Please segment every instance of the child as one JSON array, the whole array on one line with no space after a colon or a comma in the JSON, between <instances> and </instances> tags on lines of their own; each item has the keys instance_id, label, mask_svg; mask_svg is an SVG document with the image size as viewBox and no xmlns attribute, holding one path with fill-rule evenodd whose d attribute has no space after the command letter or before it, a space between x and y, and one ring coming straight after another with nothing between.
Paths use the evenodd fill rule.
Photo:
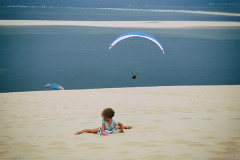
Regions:
<instances>
[{"instance_id":1,"label":"child","mask_svg":"<svg viewBox=\"0 0 240 160\"><path fill-rule=\"evenodd\" d=\"M124 133L124 129L130 129L133 127L129 126L125 126L121 123L111 118L113 117L115 113L113 109L109 108L107 108L103 110L102 115L102 127L93 129L85 129L81 131L76 132L75 135L81 134L84 133L96 133L100 135L102 135L102 133L103 131L109 134L117 132L114 130L121 129L121 133Z\"/></svg>"}]
</instances>

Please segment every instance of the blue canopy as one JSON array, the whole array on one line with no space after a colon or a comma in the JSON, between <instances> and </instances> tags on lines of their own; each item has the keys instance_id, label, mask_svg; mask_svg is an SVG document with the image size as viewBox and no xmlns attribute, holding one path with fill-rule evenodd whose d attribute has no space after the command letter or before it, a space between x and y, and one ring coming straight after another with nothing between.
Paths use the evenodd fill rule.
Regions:
<instances>
[{"instance_id":1,"label":"blue canopy","mask_svg":"<svg viewBox=\"0 0 240 160\"><path fill-rule=\"evenodd\" d=\"M152 41L156 44L157 44L160 49L161 49L164 55L164 50L161 44L157 39L150 35L144 33L136 32L128 32L130 33L126 33L119 36L114 40L113 41L110 46L109 49L110 49L116 44L122 40L132 37L140 37L148 39Z\"/></svg>"},{"instance_id":2,"label":"blue canopy","mask_svg":"<svg viewBox=\"0 0 240 160\"><path fill-rule=\"evenodd\" d=\"M64 90L64 89L61 85L54 83L50 83L44 86L44 90L47 89L51 89L60 90Z\"/></svg>"}]
</instances>

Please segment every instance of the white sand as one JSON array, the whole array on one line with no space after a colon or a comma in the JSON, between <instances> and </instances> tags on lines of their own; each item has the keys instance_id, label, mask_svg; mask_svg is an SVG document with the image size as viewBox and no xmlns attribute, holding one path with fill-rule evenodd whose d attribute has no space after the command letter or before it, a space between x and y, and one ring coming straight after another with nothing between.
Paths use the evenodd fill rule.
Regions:
<instances>
[{"instance_id":1,"label":"white sand","mask_svg":"<svg viewBox=\"0 0 240 160\"><path fill-rule=\"evenodd\" d=\"M37 160L51 160L56 159L65 160L126 159L133 160L138 159L191 160L195 159L208 160L239 160L240 154L240 86L184 86L180 87L153 87L110 89L80 90L48 91L13 93L0 93L0 159L7 160L13 159L22 160L36 159ZM133 125L133 130L125 130L124 134L117 133L107 136L101 136L94 134L73 135L76 131L87 128L98 128L101 124L101 111L106 107L112 107L116 112L115 119L126 125Z\"/></svg>"},{"instance_id":2,"label":"white sand","mask_svg":"<svg viewBox=\"0 0 240 160\"><path fill-rule=\"evenodd\" d=\"M176 28L202 28L221 27L240 27L240 22L215 21L61 21L33 20L0 20L0 26L79 26L100 27L105 27L126 28Z\"/></svg>"}]
</instances>

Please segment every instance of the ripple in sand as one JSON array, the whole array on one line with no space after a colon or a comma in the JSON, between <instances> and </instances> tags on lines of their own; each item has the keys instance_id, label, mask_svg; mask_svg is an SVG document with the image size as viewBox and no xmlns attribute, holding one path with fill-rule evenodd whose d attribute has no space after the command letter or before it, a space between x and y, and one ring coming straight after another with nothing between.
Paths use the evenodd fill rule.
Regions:
<instances>
[{"instance_id":1,"label":"ripple in sand","mask_svg":"<svg viewBox=\"0 0 240 160\"><path fill-rule=\"evenodd\" d=\"M144 146L147 144L143 142L131 141L127 143L121 143L121 145L128 146Z\"/></svg>"},{"instance_id":2,"label":"ripple in sand","mask_svg":"<svg viewBox=\"0 0 240 160\"><path fill-rule=\"evenodd\" d=\"M130 151L121 151L117 153L121 154L129 154L133 152Z\"/></svg>"},{"instance_id":3,"label":"ripple in sand","mask_svg":"<svg viewBox=\"0 0 240 160\"><path fill-rule=\"evenodd\" d=\"M181 157L185 159L187 158L190 159L188 158L194 159L192 155L188 154L182 154L178 156Z\"/></svg>"},{"instance_id":4,"label":"ripple in sand","mask_svg":"<svg viewBox=\"0 0 240 160\"><path fill-rule=\"evenodd\" d=\"M32 153L36 152L37 149L35 148L24 148L22 151L25 153Z\"/></svg>"},{"instance_id":5,"label":"ripple in sand","mask_svg":"<svg viewBox=\"0 0 240 160\"><path fill-rule=\"evenodd\" d=\"M162 120L154 120L153 122L157 123L162 122L164 121Z\"/></svg>"},{"instance_id":6,"label":"ripple in sand","mask_svg":"<svg viewBox=\"0 0 240 160\"><path fill-rule=\"evenodd\" d=\"M87 122L82 122L81 125L89 124L93 123L89 121Z\"/></svg>"},{"instance_id":7,"label":"ripple in sand","mask_svg":"<svg viewBox=\"0 0 240 160\"><path fill-rule=\"evenodd\" d=\"M189 117L181 117L183 118L179 118L179 120L191 120L193 118Z\"/></svg>"},{"instance_id":8,"label":"ripple in sand","mask_svg":"<svg viewBox=\"0 0 240 160\"><path fill-rule=\"evenodd\" d=\"M238 153L240 152L239 147L237 142L231 141L226 141L222 142L219 142L216 144L221 145L225 148L221 149L223 150L211 151L217 154L231 154Z\"/></svg>"},{"instance_id":9,"label":"ripple in sand","mask_svg":"<svg viewBox=\"0 0 240 160\"><path fill-rule=\"evenodd\" d=\"M193 142L185 140L176 139L170 142L173 144L184 144L189 146L198 147L203 147L210 146L199 142Z\"/></svg>"},{"instance_id":10,"label":"ripple in sand","mask_svg":"<svg viewBox=\"0 0 240 160\"><path fill-rule=\"evenodd\" d=\"M2 128L13 128L13 126L9 125L4 125L6 126L2 126Z\"/></svg>"},{"instance_id":11,"label":"ripple in sand","mask_svg":"<svg viewBox=\"0 0 240 160\"><path fill-rule=\"evenodd\" d=\"M9 153L9 151L0 151L0 157L4 155Z\"/></svg>"},{"instance_id":12,"label":"ripple in sand","mask_svg":"<svg viewBox=\"0 0 240 160\"><path fill-rule=\"evenodd\" d=\"M210 146L202 143L196 142L192 142L188 144L190 146L199 147L203 147Z\"/></svg>"},{"instance_id":13,"label":"ripple in sand","mask_svg":"<svg viewBox=\"0 0 240 160\"><path fill-rule=\"evenodd\" d=\"M220 158L211 158L209 159L206 160L228 160L230 159Z\"/></svg>"},{"instance_id":14,"label":"ripple in sand","mask_svg":"<svg viewBox=\"0 0 240 160\"><path fill-rule=\"evenodd\" d=\"M209 120L212 120L212 118L202 118L202 120L207 120L205 121Z\"/></svg>"},{"instance_id":15,"label":"ripple in sand","mask_svg":"<svg viewBox=\"0 0 240 160\"><path fill-rule=\"evenodd\" d=\"M224 149L219 151L220 150L216 151L210 151L218 155L230 155L234 154L239 153L239 150L236 148L232 147L228 147Z\"/></svg>"},{"instance_id":16,"label":"ripple in sand","mask_svg":"<svg viewBox=\"0 0 240 160\"><path fill-rule=\"evenodd\" d=\"M78 118L74 117L72 118L65 118L64 121L72 121Z\"/></svg>"},{"instance_id":17,"label":"ripple in sand","mask_svg":"<svg viewBox=\"0 0 240 160\"><path fill-rule=\"evenodd\" d=\"M233 138L229 138L233 140L240 141L240 137L231 137Z\"/></svg>"},{"instance_id":18,"label":"ripple in sand","mask_svg":"<svg viewBox=\"0 0 240 160\"><path fill-rule=\"evenodd\" d=\"M201 130L188 130L191 132L199 132Z\"/></svg>"},{"instance_id":19,"label":"ripple in sand","mask_svg":"<svg viewBox=\"0 0 240 160\"><path fill-rule=\"evenodd\" d=\"M52 142L48 145L66 145L66 143L65 142L53 141L55 142Z\"/></svg>"},{"instance_id":20,"label":"ripple in sand","mask_svg":"<svg viewBox=\"0 0 240 160\"><path fill-rule=\"evenodd\" d=\"M154 126L150 126L152 127L145 127L146 130L151 131L156 130L156 127Z\"/></svg>"},{"instance_id":21,"label":"ripple in sand","mask_svg":"<svg viewBox=\"0 0 240 160\"><path fill-rule=\"evenodd\" d=\"M125 146L129 146L133 147L137 146L144 147L158 147L162 145L158 144L156 143L158 142L148 142L150 141L146 142L140 142L134 141L130 141L126 143L121 143L121 145Z\"/></svg>"},{"instance_id":22,"label":"ripple in sand","mask_svg":"<svg viewBox=\"0 0 240 160\"><path fill-rule=\"evenodd\" d=\"M5 143L6 144L2 145L4 143L1 144L0 145L0 153L1 151L10 150L10 146L9 148L8 144Z\"/></svg>"},{"instance_id":23,"label":"ripple in sand","mask_svg":"<svg viewBox=\"0 0 240 160\"><path fill-rule=\"evenodd\" d=\"M77 146L82 147L83 146L89 149L103 150L107 149L106 144L100 143L84 143L80 144Z\"/></svg>"},{"instance_id":24,"label":"ripple in sand","mask_svg":"<svg viewBox=\"0 0 240 160\"><path fill-rule=\"evenodd\" d=\"M41 145L39 145L28 143L18 142L20 143L14 143L14 146L21 147L33 148L37 148Z\"/></svg>"},{"instance_id":25,"label":"ripple in sand","mask_svg":"<svg viewBox=\"0 0 240 160\"><path fill-rule=\"evenodd\" d=\"M163 155L157 154L159 155L155 155L145 156L144 159L165 159L169 157L165 155Z\"/></svg>"},{"instance_id":26,"label":"ripple in sand","mask_svg":"<svg viewBox=\"0 0 240 160\"><path fill-rule=\"evenodd\" d=\"M26 126L24 124L20 124L16 126L19 128L24 128Z\"/></svg>"},{"instance_id":27,"label":"ripple in sand","mask_svg":"<svg viewBox=\"0 0 240 160\"><path fill-rule=\"evenodd\" d=\"M52 141L54 142L49 143L49 148L48 146L49 149L58 150L67 150L67 146L66 148L67 144L64 142L56 141Z\"/></svg>"},{"instance_id":28,"label":"ripple in sand","mask_svg":"<svg viewBox=\"0 0 240 160\"><path fill-rule=\"evenodd\" d=\"M5 159L7 160L19 160L23 158L19 156L17 157L11 157Z\"/></svg>"},{"instance_id":29,"label":"ripple in sand","mask_svg":"<svg viewBox=\"0 0 240 160\"><path fill-rule=\"evenodd\" d=\"M218 142L219 145L230 146L237 146L237 142L231 141L225 141L223 142Z\"/></svg>"},{"instance_id":30,"label":"ripple in sand","mask_svg":"<svg viewBox=\"0 0 240 160\"><path fill-rule=\"evenodd\" d=\"M184 140L176 139L170 142L173 144L186 144L190 143L190 141Z\"/></svg>"},{"instance_id":31,"label":"ripple in sand","mask_svg":"<svg viewBox=\"0 0 240 160\"><path fill-rule=\"evenodd\" d=\"M67 150L67 147L63 146L51 146L53 147L48 147L49 149L56 150Z\"/></svg>"},{"instance_id":32,"label":"ripple in sand","mask_svg":"<svg viewBox=\"0 0 240 160\"><path fill-rule=\"evenodd\" d=\"M219 112L215 109L208 109L207 112L210 113L216 113Z\"/></svg>"},{"instance_id":33,"label":"ripple in sand","mask_svg":"<svg viewBox=\"0 0 240 160\"><path fill-rule=\"evenodd\" d=\"M229 120L240 120L240 118L232 118Z\"/></svg>"},{"instance_id":34,"label":"ripple in sand","mask_svg":"<svg viewBox=\"0 0 240 160\"><path fill-rule=\"evenodd\" d=\"M210 136L206 136L204 137L199 138L205 140L218 139L216 137Z\"/></svg>"}]
</instances>

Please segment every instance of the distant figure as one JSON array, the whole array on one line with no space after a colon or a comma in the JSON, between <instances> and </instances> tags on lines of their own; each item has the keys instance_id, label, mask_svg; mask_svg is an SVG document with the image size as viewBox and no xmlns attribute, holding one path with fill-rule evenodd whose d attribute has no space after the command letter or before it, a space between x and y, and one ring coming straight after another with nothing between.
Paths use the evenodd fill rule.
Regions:
<instances>
[{"instance_id":1,"label":"distant figure","mask_svg":"<svg viewBox=\"0 0 240 160\"><path fill-rule=\"evenodd\" d=\"M132 73L132 79L136 79L137 77L137 73L135 74Z\"/></svg>"},{"instance_id":2,"label":"distant figure","mask_svg":"<svg viewBox=\"0 0 240 160\"><path fill-rule=\"evenodd\" d=\"M113 109L111 108L107 108L102 111L102 127L97 128L93 129L86 129L76 132L75 135L81 134L84 133L94 133L100 135L104 135L108 134L115 133L117 129L120 129L120 132L123 133L124 133L124 129L130 129L133 127L129 126L125 126L121 123L111 118L113 117L115 113Z\"/></svg>"}]
</instances>

